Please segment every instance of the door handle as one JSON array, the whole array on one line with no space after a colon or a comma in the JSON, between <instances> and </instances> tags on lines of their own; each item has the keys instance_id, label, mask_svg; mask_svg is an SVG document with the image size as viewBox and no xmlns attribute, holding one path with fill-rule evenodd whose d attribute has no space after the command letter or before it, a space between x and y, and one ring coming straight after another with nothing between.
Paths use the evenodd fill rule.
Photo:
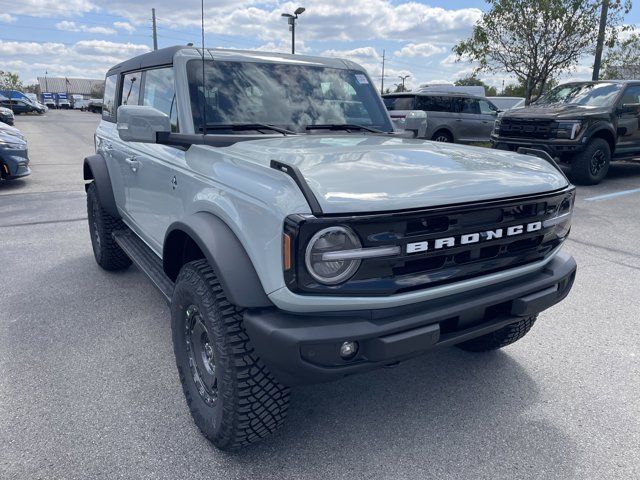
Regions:
<instances>
[{"instance_id":1,"label":"door handle","mask_svg":"<svg viewBox=\"0 0 640 480\"><path fill-rule=\"evenodd\" d=\"M126 157L125 160L126 162L134 173L139 169L140 165L139 160L138 162L137 157L133 156L131 157Z\"/></svg>"}]
</instances>

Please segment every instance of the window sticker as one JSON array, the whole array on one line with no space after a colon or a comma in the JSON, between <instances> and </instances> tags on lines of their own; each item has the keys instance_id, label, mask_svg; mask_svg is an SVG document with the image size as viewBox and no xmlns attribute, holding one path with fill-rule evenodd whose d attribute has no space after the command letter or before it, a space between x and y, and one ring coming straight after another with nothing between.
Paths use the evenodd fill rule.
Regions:
<instances>
[{"instance_id":1,"label":"window sticker","mask_svg":"<svg viewBox=\"0 0 640 480\"><path fill-rule=\"evenodd\" d=\"M357 81L360 85L365 85L369 83L367 77L363 74L355 74L355 77Z\"/></svg>"}]
</instances>

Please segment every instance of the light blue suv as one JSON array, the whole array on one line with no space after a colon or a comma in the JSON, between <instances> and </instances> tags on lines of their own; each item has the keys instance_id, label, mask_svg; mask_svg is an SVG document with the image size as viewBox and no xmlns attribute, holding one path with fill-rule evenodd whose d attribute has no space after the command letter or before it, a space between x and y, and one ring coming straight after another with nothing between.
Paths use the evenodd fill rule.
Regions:
<instances>
[{"instance_id":1,"label":"light blue suv","mask_svg":"<svg viewBox=\"0 0 640 480\"><path fill-rule=\"evenodd\" d=\"M562 300L571 290L577 264L561 248L570 228L575 189L553 163L536 156L408 139L394 133L390 118L365 69L350 61L297 55L174 47L139 56L116 66L107 72L102 120L96 132L96 153L84 160L90 236L96 261L105 270L120 270L134 262L162 292L171 306L173 341L178 372L192 417L205 436L221 449L238 449L275 431L285 419L291 386L336 379L405 360L434 348L454 345L477 352L504 347L525 335L541 311Z\"/></svg>"}]
</instances>

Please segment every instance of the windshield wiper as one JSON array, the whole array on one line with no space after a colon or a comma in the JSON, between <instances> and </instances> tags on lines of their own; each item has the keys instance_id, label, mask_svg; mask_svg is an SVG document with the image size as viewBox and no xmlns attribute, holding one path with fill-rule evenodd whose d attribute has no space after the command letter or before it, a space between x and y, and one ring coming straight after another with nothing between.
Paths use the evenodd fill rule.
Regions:
<instances>
[{"instance_id":1,"label":"windshield wiper","mask_svg":"<svg viewBox=\"0 0 640 480\"><path fill-rule=\"evenodd\" d=\"M306 130L322 129L331 130L344 130L348 131L353 130L362 130L374 133L383 133L385 134L390 133L375 128L369 127L363 125L353 124L312 124L305 127Z\"/></svg>"},{"instance_id":2,"label":"windshield wiper","mask_svg":"<svg viewBox=\"0 0 640 480\"><path fill-rule=\"evenodd\" d=\"M206 129L207 131L226 130L239 131L254 130L258 131L263 130L269 130L284 134L285 135L296 134L296 132L283 128L274 125L258 123L237 123L235 124L207 124ZM203 129L200 127L200 131Z\"/></svg>"}]
</instances>

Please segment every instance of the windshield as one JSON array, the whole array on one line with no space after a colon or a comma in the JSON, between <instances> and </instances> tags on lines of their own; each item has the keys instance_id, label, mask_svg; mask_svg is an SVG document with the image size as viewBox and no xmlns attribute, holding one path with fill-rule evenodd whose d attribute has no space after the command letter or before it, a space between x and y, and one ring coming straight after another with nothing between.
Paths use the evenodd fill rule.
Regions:
<instances>
[{"instance_id":1,"label":"windshield","mask_svg":"<svg viewBox=\"0 0 640 480\"><path fill-rule=\"evenodd\" d=\"M187 67L192 111L195 131L202 132L205 119L209 133L241 133L235 130L225 131L219 127L226 125L259 124L275 126L296 132L306 132L309 125L343 125L362 126L390 132L392 127L378 95L365 74L360 71L301 65L222 61L205 61L204 83L207 89L202 88L203 80L202 61L191 60Z\"/></svg>"},{"instance_id":2,"label":"windshield","mask_svg":"<svg viewBox=\"0 0 640 480\"><path fill-rule=\"evenodd\" d=\"M609 106L614 102L623 85L619 83L576 83L562 85L555 88L548 92L535 102L535 105L564 104L570 104L588 106Z\"/></svg>"}]
</instances>

